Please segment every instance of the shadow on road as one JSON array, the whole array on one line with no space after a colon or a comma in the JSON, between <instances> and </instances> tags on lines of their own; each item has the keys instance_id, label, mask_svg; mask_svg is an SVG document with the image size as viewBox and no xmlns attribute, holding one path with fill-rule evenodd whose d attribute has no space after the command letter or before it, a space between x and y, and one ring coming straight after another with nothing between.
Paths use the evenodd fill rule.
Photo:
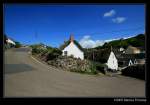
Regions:
<instances>
[{"instance_id":1,"label":"shadow on road","mask_svg":"<svg viewBox=\"0 0 150 105\"><path fill-rule=\"evenodd\" d=\"M5 64L4 73L6 74L10 74L23 72L35 70L34 68L26 64Z\"/></svg>"}]
</instances>

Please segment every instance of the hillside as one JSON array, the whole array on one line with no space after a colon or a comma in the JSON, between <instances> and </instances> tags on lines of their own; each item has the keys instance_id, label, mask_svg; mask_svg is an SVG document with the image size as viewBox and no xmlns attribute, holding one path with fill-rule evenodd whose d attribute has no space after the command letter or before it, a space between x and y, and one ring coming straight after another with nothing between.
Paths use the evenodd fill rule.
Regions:
<instances>
[{"instance_id":1,"label":"hillside","mask_svg":"<svg viewBox=\"0 0 150 105\"><path fill-rule=\"evenodd\" d=\"M110 48L110 46L115 47L122 47L126 48L130 45L134 46L135 47L143 47L144 49L145 45L145 35L143 34L138 34L137 36L126 39L123 39L111 41L107 43L107 41L103 46L99 46L94 49L105 48Z\"/></svg>"},{"instance_id":2,"label":"hillside","mask_svg":"<svg viewBox=\"0 0 150 105\"><path fill-rule=\"evenodd\" d=\"M141 34L137 35L137 36L126 39L115 40L104 44L103 46L99 46L95 48L84 49L85 53L85 59L88 59L93 61L104 62L102 63L106 62L108 55L110 51L111 46L114 48L118 48L122 47L126 48L130 45L131 45L135 47L140 47L144 49L145 47L145 36L144 34Z\"/></svg>"}]
</instances>

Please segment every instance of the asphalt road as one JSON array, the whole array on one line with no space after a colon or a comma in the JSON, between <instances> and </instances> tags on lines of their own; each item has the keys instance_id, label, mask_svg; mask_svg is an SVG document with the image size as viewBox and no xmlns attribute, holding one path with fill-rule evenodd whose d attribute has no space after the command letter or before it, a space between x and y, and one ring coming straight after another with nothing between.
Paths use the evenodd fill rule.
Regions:
<instances>
[{"instance_id":1,"label":"asphalt road","mask_svg":"<svg viewBox=\"0 0 150 105\"><path fill-rule=\"evenodd\" d=\"M145 81L123 76L114 77L104 76L97 76L80 74L72 72L60 70L47 65L41 63L32 58L28 52L30 50L27 48L21 48L17 49L11 49L6 51L5 54L4 60L5 64L4 75L4 97L144 97L145 95Z\"/></svg>"}]
</instances>

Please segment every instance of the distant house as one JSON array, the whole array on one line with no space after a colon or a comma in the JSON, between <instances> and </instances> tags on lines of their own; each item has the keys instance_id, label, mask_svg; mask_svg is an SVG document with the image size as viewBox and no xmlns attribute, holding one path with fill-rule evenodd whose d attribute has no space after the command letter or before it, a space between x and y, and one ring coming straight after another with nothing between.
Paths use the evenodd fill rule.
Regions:
<instances>
[{"instance_id":1,"label":"distant house","mask_svg":"<svg viewBox=\"0 0 150 105\"><path fill-rule=\"evenodd\" d=\"M118 65L121 69L122 68L134 65L134 62L135 58L130 57L132 58L128 57L127 58L125 57L121 57L124 55L121 55L119 59L118 57Z\"/></svg>"},{"instance_id":2,"label":"distant house","mask_svg":"<svg viewBox=\"0 0 150 105\"><path fill-rule=\"evenodd\" d=\"M73 35L71 35L70 38L71 39L67 41L63 44L65 45L63 45L59 48L61 49L63 53L61 54L64 56L72 56L76 58L80 58L82 61L84 58L84 54L83 49L79 43L75 40L74 39Z\"/></svg>"},{"instance_id":3,"label":"distant house","mask_svg":"<svg viewBox=\"0 0 150 105\"><path fill-rule=\"evenodd\" d=\"M140 51L140 53L145 53L145 47L137 47Z\"/></svg>"},{"instance_id":4,"label":"distant house","mask_svg":"<svg viewBox=\"0 0 150 105\"><path fill-rule=\"evenodd\" d=\"M125 52L127 54L136 54L141 53L141 51L138 47L128 46L128 47Z\"/></svg>"},{"instance_id":5,"label":"distant house","mask_svg":"<svg viewBox=\"0 0 150 105\"><path fill-rule=\"evenodd\" d=\"M119 47L121 48L118 50L123 52L125 49L123 47Z\"/></svg>"},{"instance_id":6,"label":"distant house","mask_svg":"<svg viewBox=\"0 0 150 105\"><path fill-rule=\"evenodd\" d=\"M105 54L106 63L108 68L108 69L117 70L120 68L122 68L130 66L137 64L145 64L145 53L128 54L126 54L121 51L119 50L121 49L115 49L117 48L112 49L111 47L111 50L107 50L109 51L105 52L109 54Z\"/></svg>"},{"instance_id":7,"label":"distant house","mask_svg":"<svg viewBox=\"0 0 150 105\"><path fill-rule=\"evenodd\" d=\"M140 54L139 53L134 61L134 64L145 64L145 53L141 53Z\"/></svg>"},{"instance_id":8,"label":"distant house","mask_svg":"<svg viewBox=\"0 0 150 105\"><path fill-rule=\"evenodd\" d=\"M6 41L7 43L11 44L16 45L14 41L8 38Z\"/></svg>"},{"instance_id":9,"label":"distant house","mask_svg":"<svg viewBox=\"0 0 150 105\"><path fill-rule=\"evenodd\" d=\"M121 54L121 55L118 59L118 63L120 67L125 67L137 64L145 64L145 53L141 53L137 54Z\"/></svg>"},{"instance_id":10,"label":"distant house","mask_svg":"<svg viewBox=\"0 0 150 105\"><path fill-rule=\"evenodd\" d=\"M6 50L8 48L14 47L16 45L15 41L14 41L10 38L8 38L5 34L4 37L4 42Z\"/></svg>"},{"instance_id":11,"label":"distant house","mask_svg":"<svg viewBox=\"0 0 150 105\"><path fill-rule=\"evenodd\" d=\"M145 59L135 59L134 62L134 64L145 64Z\"/></svg>"},{"instance_id":12,"label":"distant house","mask_svg":"<svg viewBox=\"0 0 150 105\"><path fill-rule=\"evenodd\" d=\"M145 48L143 47L138 47L128 46L128 48L126 49L124 54L120 54L122 55L118 58L119 60L119 64L123 64L120 66L129 66L137 64L145 64Z\"/></svg>"}]
</instances>

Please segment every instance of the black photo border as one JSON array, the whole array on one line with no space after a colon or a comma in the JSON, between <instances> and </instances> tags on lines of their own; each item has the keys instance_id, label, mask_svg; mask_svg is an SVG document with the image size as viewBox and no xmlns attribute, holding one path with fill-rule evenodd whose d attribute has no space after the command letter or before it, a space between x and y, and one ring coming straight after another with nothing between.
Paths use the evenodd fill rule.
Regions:
<instances>
[{"instance_id":1,"label":"black photo border","mask_svg":"<svg viewBox=\"0 0 150 105\"><path fill-rule=\"evenodd\" d=\"M109 103L132 102L137 103L141 102L146 103L148 100L148 79L149 69L148 65L149 61L148 60L150 52L148 45L150 45L150 44L147 44L150 42L149 33L150 27L148 23L149 23L149 18L147 17L150 17L148 13L150 13L148 5L150 5L142 0L138 0L135 2L128 1L126 0L114 1L102 0L104 1L99 0L95 1L96 0L86 1L77 0L71 1L60 1L52 0L54 1L42 0L37 1L31 0L4 0L1 4L1 17L3 18L0 18L1 20L1 45L1 54L2 52L1 61L0 78L0 84L1 82L0 89L1 89L0 94L1 95L0 102L5 103L16 103L20 104L25 103L31 103L29 102L36 103L48 103L46 102L53 104L51 103L56 103L61 104L65 103L70 105L71 104L76 104L78 103L83 104L87 103L88 104L107 103L109 102ZM91 5L90 4L109 4L107 5L116 4L120 5L127 4L135 5L138 4L145 4L146 18L145 17L146 25L146 46L146 83L146 98L140 97L142 98L126 97L124 98L120 97L98 98L77 98L62 98L64 97L56 98L45 98L47 97L39 98L34 97L32 98L5 98L3 95L3 74L4 64L3 59L4 59L3 36L3 27L4 19L3 12L4 10L3 5L6 4L15 4L13 3L22 4L26 4L30 3L37 4L41 3L42 4L53 4L51 5L59 4L61 5L65 4L70 5L74 4L78 5L83 4L87 5L87 4ZM145 100L147 101L135 101L137 99ZM134 100L134 101L124 101L125 99Z\"/></svg>"}]
</instances>

